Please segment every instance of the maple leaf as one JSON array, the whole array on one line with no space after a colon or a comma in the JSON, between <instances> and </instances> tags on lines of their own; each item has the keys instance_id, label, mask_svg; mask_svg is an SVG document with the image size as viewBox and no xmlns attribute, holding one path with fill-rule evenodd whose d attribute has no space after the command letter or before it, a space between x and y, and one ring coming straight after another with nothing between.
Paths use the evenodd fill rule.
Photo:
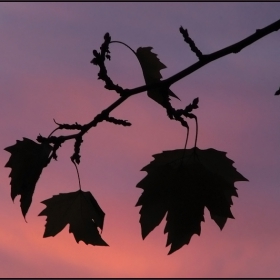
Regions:
<instances>
[{"instance_id":1,"label":"maple leaf","mask_svg":"<svg viewBox=\"0 0 280 280\"><path fill-rule=\"evenodd\" d=\"M230 210L232 203L231 196L238 196L234 184L237 181L249 181L232 166L233 161L226 157L226 153L212 149L201 150L197 148L190 149L181 149L169 151L164 151L160 154L152 155L156 159L142 169L149 174L136 185L144 190L135 206L142 206L140 210L140 221L143 239L157 226L159 225L167 213L164 233L168 233L167 242L166 246L172 245L169 252L170 254L179 249L184 245L189 243L193 234L200 235L201 229L201 222L204 221L204 208L207 207L210 213L211 217L222 230L228 218L234 218Z\"/></svg>"},{"instance_id":2,"label":"maple leaf","mask_svg":"<svg viewBox=\"0 0 280 280\"><path fill-rule=\"evenodd\" d=\"M147 85L153 83L158 82L161 80L162 76L160 72L160 70L161 70L167 67L157 58L157 54L151 52L152 48L153 47L141 47L137 49L136 54L141 66L143 73L145 81ZM166 107L166 102L169 102L170 98L168 97L170 96L174 97L180 100L170 89L167 89L167 93L163 90L156 88L154 89L148 90L147 94L151 98L164 107Z\"/></svg>"},{"instance_id":3,"label":"maple leaf","mask_svg":"<svg viewBox=\"0 0 280 280\"><path fill-rule=\"evenodd\" d=\"M100 207L95 199L90 192L84 192L80 190L74 192L55 195L51 198L41 202L47 206L38 216L47 216L45 228L44 237L54 236L64 229L64 228L68 223L70 225L69 232L73 234L77 243L82 240L85 244L89 244L103 246L109 246L101 237L97 227L103 229L104 218L105 214Z\"/></svg>"},{"instance_id":4,"label":"maple leaf","mask_svg":"<svg viewBox=\"0 0 280 280\"><path fill-rule=\"evenodd\" d=\"M48 158L53 147L46 143L39 144L27 138L23 138L23 141L17 141L15 145L3 149L7 151L12 154L11 155L5 167L13 168L8 176L11 177L11 197L13 201L17 195L21 195L20 201L20 205L23 216L25 217L30 206L32 201L32 197L35 189L36 184L41 174L44 167L49 163Z\"/></svg>"}]
</instances>

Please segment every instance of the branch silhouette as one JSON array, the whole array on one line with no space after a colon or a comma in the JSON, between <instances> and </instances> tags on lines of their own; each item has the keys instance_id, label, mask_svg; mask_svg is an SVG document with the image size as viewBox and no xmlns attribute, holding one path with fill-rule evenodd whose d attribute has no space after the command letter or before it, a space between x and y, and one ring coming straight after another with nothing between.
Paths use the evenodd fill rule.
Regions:
<instances>
[{"instance_id":1,"label":"branch silhouette","mask_svg":"<svg viewBox=\"0 0 280 280\"><path fill-rule=\"evenodd\" d=\"M238 42L210 54L203 54L189 35L188 31L181 26L179 31L192 52L198 57L198 61L181 71L168 78L163 80L160 71L166 67L152 51L152 47L139 47L136 52L126 44L119 41L112 41L109 33L104 34L104 41L100 48L100 52L93 50L93 58L90 62L99 67L98 78L105 83L104 88L114 91L120 95L118 99L94 117L88 124L60 124L54 120L57 127L46 137L40 135L36 138L40 144L26 138L12 146L5 148L11 155L5 167L11 167L11 196L13 200L17 195L21 195L20 205L24 219L31 204L36 184L43 170L53 159L57 160L57 151L65 141L75 140L73 153L70 158L77 171L79 186L79 190L75 192L56 195L42 202L47 207L39 215L47 216L44 237L55 236L69 223L69 232L73 233L76 242L82 241L88 244L102 246L109 246L101 237L105 214L91 193L82 191L79 174L77 166L80 162L81 157L80 152L84 134L105 120L116 125L131 126L130 121L118 119L110 115L112 111L133 95L146 92L149 98L153 100L166 109L167 115L170 119L180 122L187 130L187 135L184 149L166 151L152 156L156 159L142 169L149 174L136 185L144 190L135 206L141 206L140 215L140 222L143 239L159 224L166 214L166 224L164 232L168 234L166 246L171 245L169 255L189 243L192 236L201 232L201 224L204 220L204 207L208 208L212 218L221 230L229 217L234 218L230 209L233 203L231 197L238 196L234 183L238 181L249 181L233 167L233 161L226 157L226 152L219 151L212 148L204 150L197 148L198 128L198 120L193 111L198 108L199 98L195 99L183 109L174 109L170 102L170 97L179 98L170 90L170 86L211 62L232 53L236 54L250 45L271 33L280 30L280 20L261 29L257 29L253 34ZM146 84L132 89L126 89L117 84L109 77L106 66L105 61L111 59L109 47L111 43L118 43L124 45L133 52L141 66ZM195 120L196 130L194 148L186 149L189 132L189 127L187 122L183 117ZM78 132L67 135L53 136L59 130L77 130ZM280 95L279 88L274 95Z\"/></svg>"},{"instance_id":2,"label":"branch silhouette","mask_svg":"<svg viewBox=\"0 0 280 280\"><path fill-rule=\"evenodd\" d=\"M209 63L232 53L236 54L253 43L268 35L273 32L280 30L280 20L279 20L261 29L257 29L254 34L251 35L242 40L227 47L207 55L202 55L200 60L174 75L164 80L150 84L137 87L130 89L124 89L117 84L114 83L107 73L107 70L104 62L106 58L110 60L109 52L109 46L111 38L108 32L104 37L104 43L100 46L101 51L99 54L95 49L92 53L96 56L91 62L100 67L100 70L98 74L98 78L104 81L106 89L115 91L122 96L109 106L99 114L95 116L91 122L80 126L70 125L59 125L56 129L76 129L81 131L79 133L63 136L46 138L39 135L36 140L41 143L45 142L55 144L60 146L63 142L72 139L76 139L81 137L93 127L97 126L98 123L107 119L112 111L120 105L128 98L133 95L153 89L158 88L168 88L173 84L184 78ZM177 117L178 119L182 115L182 111L178 110Z\"/></svg>"}]
</instances>

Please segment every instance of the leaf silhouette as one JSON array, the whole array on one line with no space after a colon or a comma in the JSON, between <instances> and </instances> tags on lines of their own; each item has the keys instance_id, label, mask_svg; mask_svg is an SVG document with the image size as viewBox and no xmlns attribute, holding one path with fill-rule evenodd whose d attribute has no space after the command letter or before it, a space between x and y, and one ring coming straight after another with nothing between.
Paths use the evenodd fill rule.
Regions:
<instances>
[{"instance_id":1,"label":"leaf silhouette","mask_svg":"<svg viewBox=\"0 0 280 280\"><path fill-rule=\"evenodd\" d=\"M24 218L30 206L32 201L32 197L35 189L36 184L39 178L44 167L46 167L48 163L48 157L53 147L46 143L39 144L27 138L23 138L23 141L17 141L15 145L3 149L7 151L12 154L11 155L5 167L9 167L12 168L9 177L11 177L11 197L13 201L17 195L21 195L20 204L22 213Z\"/></svg>"},{"instance_id":2,"label":"leaf silhouette","mask_svg":"<svg viewBox=\"0 0 280 280\"><path fill-rule=\"evenodd\" d=\"M55 195L51 198L41 202L47 206L38 216L47 216L47 222L45 226L45 231L43 237L54 236L64 229L67 224L70 224L69 232L73 234L77 243L82 240L85 244L89 244L103 246L109 246L101 237L97 228L103 229L104 218L105 214L100 207L90 192L84 192L80 190L74 192Z\"/></svg>"},{"instance_id":3,"label":"leaf silhouette","mask_svg":"<svg viewBox=\"0 0 280 280\"><path fill-rule=\"evenodd\" d=\"M143 73L145 81L147 85L153 83L158 82L161 80L162 76L160 72L160 70L161 70L167 67L157 58L157 54L151 52L152 48L153 47L141 47L137 49L136 54L142 68ZM169 96L175 97L176 98L180 100L169 88L167 92L167 93L157 88L156 89L152 89L147 92L148 96L164 107L166 107L166 103L170 100Z\"/></svg>"},{"instance_id":4,"label":"leaf silhouette","mask_svg":"<svg viewBox=\"0 0 280 280\"><path fill-rule=\"evenodd\" d=\"M138 183L137 187L144 190L135 206L143 206L140 210L140 221L143 239L157 226L160 224L166 213L167 213L164 233L168 233L167 242L166 246L172 244L168 255L179 249L184 245L189 243L193 234L200 235L201 229L201 221L204 221L204 207L208 207L211 217L222 230L228 218L234 218L230 210L232 203L231 196L238 196L233 182L240 181L249 181L232 167L233 161L226 157L226 153L212 149L201 150L197 148L190 149L181 149L170 151L164 151L160 154L152 155L155 159L141 170L148 173L145 178Z\"/></svg>"}]
</instances>

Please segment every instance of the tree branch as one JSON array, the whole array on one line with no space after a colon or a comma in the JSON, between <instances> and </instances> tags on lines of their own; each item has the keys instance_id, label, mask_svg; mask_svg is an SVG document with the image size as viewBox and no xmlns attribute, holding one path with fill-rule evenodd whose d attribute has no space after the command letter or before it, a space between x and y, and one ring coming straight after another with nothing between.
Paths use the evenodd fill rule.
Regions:
<instances>
[{"instance_id":1,"label":"tree branch","mask_svg":"<svg viewBox=\"0 0 280 280\"><path fill-rule=\"evenodd\" d=\"M262 29L257 29L255 33L240 41L234 44L215 52L211 54L205 55L203 56L204 58L183 70L172 76L166 79L156 83L148 85L141 86L133 89L128 90L130 95L137 94L141 92L146 91L150 89L155 88L163 84L170 86L185 77L207 64L215 60L232 53L238 53L243 49L248 46L271 33L280 30L280 20L275 22Z\"/></svg>"},{"instance_id":2,"label":"tree branch","mask_svg":"<svg viewBox=\"0 0 280 280\"><path fill-rule=\"evenodd\" d=\"M74 125L60 124L53 132L59 129L76 129L80 130L78 133L64 136L51 136L46 138L39 135L36 140L41 143L45 142L54 144L53 151L51 157L56 158L56 151L65 140L76 139L75 154L71 157L79 164L79 153L80 145L82 142L82 136L93 127L94 127L100 122L108 120L117 124L109 115L111 112L128 98L133 95L156 88L168 88L173 84L209 63L215 60L232 53L237 53L248 46L271 33L280 29L280 20L279 20L261 29L257 29L255 33L240 41L232 45L207 55L199 56L199 61L174 75L166 79L159 82L130 89L124 89L113 83L111 79L108 77L106 68L104 63L105 58L110 59L109 52L109 44L111 40L110 36L107 32L104 37L105 41L100 48L101 50L101 54L94 50L94 54L95 58L91 61L94 65L99 65L100 71L98 75L100 79L104 80L106 89L114 90L122 96L99 114L95 116L93 120L87 124L83 125L75 124ZM187 127L187 125L181 117L182 114L188 116L187 112L190 108L188 106L197 106L195 105L187 105L186 110L175 110L175 118L180 121L183 125Z\"/></svg>"}]
</instances>

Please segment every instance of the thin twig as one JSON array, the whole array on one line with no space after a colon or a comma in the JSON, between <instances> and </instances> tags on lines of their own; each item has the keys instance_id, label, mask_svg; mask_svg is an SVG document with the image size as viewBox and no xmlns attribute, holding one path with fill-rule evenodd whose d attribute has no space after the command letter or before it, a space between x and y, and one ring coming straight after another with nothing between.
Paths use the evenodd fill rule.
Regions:
<instances>
[{"instance_id":1,"label":"thin twig","mask_svg":"<svg viewBox=\"0 0 280 280\"><path fill-rule=\"evenodd\" d=\"M145 85L131 89L123 89L117 85L112 84L118 89L117 92L121 93L121 97L95 117L92 121L87 124L83 125L79 133L64 136L45 138L40 135L38 142L43 142L44 141L50 143L62 143L67 140L74 139L81 137L90 129L107 118L111 112L121 104L128 98L133 95L153 89L165 86L169 87L173 84L184 78L209 63L222 57L232 53L238 53L243 49L248 46L271 33L280 29L280 20L279 20L261 29L257 29L255 33L236 43L227 47L212 53L213 54L204 55L204 59L197 62L193 64L185 69L170 77L164 80L161 80L158 82L147 85ZM105 56L105 52L102 48L102 56ZM55 132L58 128L57 127L50 135Z\"/></svg>"},{"instance_id":2,"label":"thin twig","mask_svg":"<svg viewBox=\"0 0 280 280\"><path fill-rule=\"evenodd\" d=\"M75 162L73 161L72 161L76 169L78 178L79 186L80 191L81 189L80 176L79 175L78 168Z\"/></svg>"}]
</instances>

